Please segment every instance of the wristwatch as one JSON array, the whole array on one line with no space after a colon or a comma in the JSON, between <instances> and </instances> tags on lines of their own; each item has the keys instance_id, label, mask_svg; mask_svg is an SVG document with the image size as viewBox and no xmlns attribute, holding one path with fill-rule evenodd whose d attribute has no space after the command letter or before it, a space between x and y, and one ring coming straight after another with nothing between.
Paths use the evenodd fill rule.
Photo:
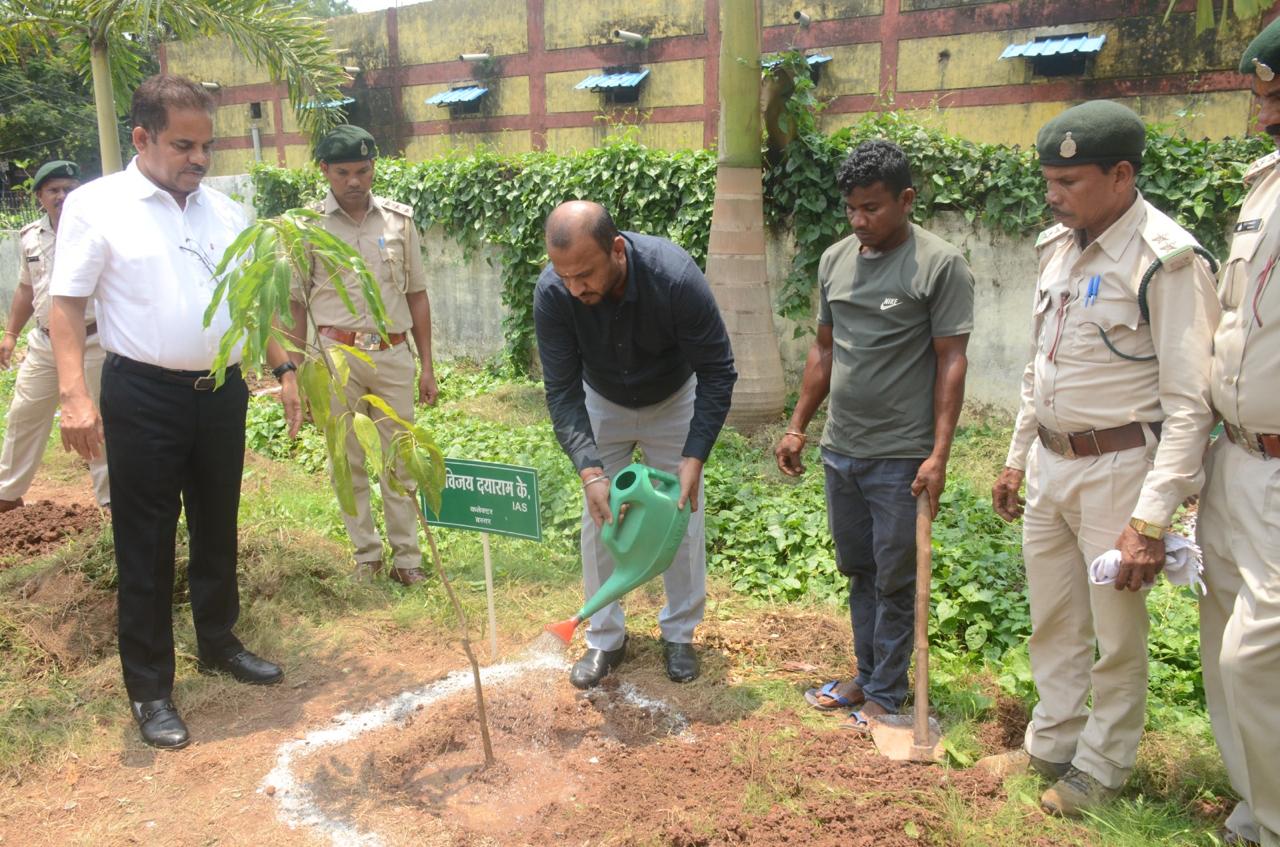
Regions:
<instances>
[{"instance_id":1,"label":"wristwatch","mask_svg":"<svg viewBox=\"0 0 1280 847\"><path fill-rule=\"evenodd\" d=\"M1129 522L1129 526L1141 535L1154 540L1158 540L1162 539L1167 531L1167 527L1148 522L1140 518L1132 517Z\"/></svg>"},{"instance_id":2,"label":"wristwatch","mask_svg":"<svg viewBox=\"0 0 1280 847\"><path fill-rule=\"evenodd\" d=\"M291 360L286 360L285 362L272 370L272 373L276 379L282 381L284 374L297 370L296 364Z\"/></svg>"}]
</instances>

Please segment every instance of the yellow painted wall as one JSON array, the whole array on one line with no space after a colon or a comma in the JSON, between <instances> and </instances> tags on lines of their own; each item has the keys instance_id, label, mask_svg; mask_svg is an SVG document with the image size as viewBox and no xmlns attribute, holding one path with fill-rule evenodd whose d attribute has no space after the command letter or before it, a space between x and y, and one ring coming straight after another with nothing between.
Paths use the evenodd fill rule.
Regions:
<instances>
[{"instance_id":1,"label":"yellow painted wall","mask_svg":"<svg viewBox=\"0 0 1280 847\"><path fill-rule=\"evenodd\" d=\"M254 161L254 152L251 147L244 149L236 149L216 148L208 175L215 176L241 174L248 172ZM263 159L274 164L276 160L274 147L263 149Z\"/></svg>"},{"instance_id":2,"label":"yellow painted wall","mask_svg":"<svg viewBox=\"0 0 1280 847\"><path fill-rule=\"evenodd\" d=\"M797 11L803 11L809 15L812 21L821 21L879 15L883 13L883 0L763 0L763 26L797 25L793 15Z\"/></svg>"},{"instance_id":3,"label":"yellow painted wall","mask_svg":"<svg viewBox=\"0 0 1280 847\"><path fill-rule=\"evenodd\" d=\"M898 90L905 91L983 87L1043 81L1047 78L1032 75L1032 62L1021 58L999 60L1000 53L1010 44L1030 42L1036 38L1085 32L1092 36L1105 34L1108 39L1094 60L1087 78L1103 79L1183 73L1201 69L1232 69L1250 36L1242 27L1228 27L1219 37L1210 31L1198 37L1194 35L1194 21L1191 14L1174 15L1166 26L1159 15L1052 27L1029 28L1004 32L983 32L905 40L899 44Z\"/></svg>"},{"instance_id":4,"label":"yellow painted wall","mask_svg":"<svg viewBox=\"0 0 1280 847\"><path fill-rule=\"evenodd\" d=\"M433 0L401 7L397 13L400 61L405 65L421 64L456 60L460 53L487 52L495 57L523 53L528 50L528 29L525 3L520 0Z\"/></svg>"},{"instance_id":5,"label":"yellow painted wall","mask_svg":"<svg viewBox=\"0 0 1280 847\"><path fill-rule=\"evenodd\" d=\"M386 11L368 13L331 18L325 23L339 60L344 66L351 65L367 70L386 67L390 64L386 17Z\"/></svg>"},{"instance_id":6,"label":"yellow painted wall","mask_svg":"<svg viewBox=\"0 0 1280 847\"><path fill-rule=\"evenodd\" d=\"M701 0L596 0L592 3L581 0L544 0L544 42L547 50L579 46L618 43L613 36L614 29L623 29L656 38L701 34L705 31L704 4ZM638 61L644 59L644 51L636 51Z\"/></svg>"},{"instance_id":7,"label":"yellow painted wall","mask_svg":"<svg viewBox=\"0 0 1280 847\"><path fill-rule=\"evenodd\" d=\"M250 136L250 103L239 103L219 107L215 115L215 135L219 138L228 138ZM274 112L272 100L262 101L262 118L256 122L263 134L273 133L274 119Z\"/></svg>"},{"instance_id":8,"label":"yellow painted wall","mask_svg":"<svg viewBox=\"0 0 1280 847\"><path fill-rule=\"evenodd\" d=\"M642 84L639 102L629 107L643 110L667 106L700 105L704 102L704 61L699 59L642 65L650 69L650 74ZM546 100L548 113L588 111L600 111L606 107L603 93L574 89L575 85L587 77L602 72L602 68L546 74Z\"/></svg>"},{"instance_id":9,"label":"yellow painted wall","mask_svg":"<svg viewBox=\"0 0 1280 847\"><path fill-rule=\"evenodd\" d=\"M1047 29L1006 32L986 32L906 40L899 43L897 86L899 91L967 88L1026 83L1031 80L1030 63L1023 59L999 60L1000 53L1010 44L1031 40L1030 32L1039 35L1051 32ZM1080 30L1094 32L1090 27L1081 26Z\"/></svg>"},{"instance_id":10,"label":"yellow painted wall","mask_svg":"<svg viewBox=\"0 0 1280 847\"><path fill-rule=\"evenodd\" d=\"M487 85L491 89L484 99L491 101L483 104L482 113L473 117L525 115L529 113L530 101L528 76L501 78ZM449 108L425 104L425 99L462 83L410 86L404 87L402 107L406 120L413 122L449 119ZM461 126L474 116L467 116L456 121Z\"/></svg>"},{"instance_id":11,"label":"yellow painted wall","mask_svg":"<svg viewBox=\"0 0 1280 847\"><path fill-rule=\"evenodd\" d=\"M822 65L816 92L819 97L830 97L840 95L874 93L879 90L881 50L879 42L852 45L817 49L809 52L832 56L832 61Z\"/></svg>"},{"instance_id":12,"label":"yellow painted wall","mask_svg":"<svg viewBox=\"0 0 1280 847\"><path fill-rule=\"evenodd\" d=\"M311 147L307 145L287 145L285 149L286 159L286 167L293 168L300 168L314 161ZM264 159L275 161L274 144L269 150L264 150Z\"/></svg>"},{"instance_id":13,"label":"yellow painted wall","mask_svg":"<svg viewBox=\"0 0 1280 847\"><path fill-rule=\"evenodd\" d=\"M404 154L406 159L420 161L440 156L451 150L472 150L484 145L499 153L510 154L526 152L532 149L530 132L525 129L499 132L479 133L462 133L416 136L408 141Z\"/></svg>"},{"instance_id":14,"label":"yellow painted wall","mask_svg":"<svg viewBox=\"0 0 1280 847\"><path fill-rule=\"evenodd\" d=\"M702 121L654 124L643 124L627 128L622 131L633 132L636 141L652 148L670 150L702 149L703 145L703 126ZM594 125L586 127L551 128L546 133L546 149L551 152L562 153L578 152L599 146L610 136L618 134L619 128L598 120Z\"/></svg>"},{"instance_id":15,"label":"yellow painted wall","mask_svg":"<svg viewBox=\"0 0 1280 847\"><path fill-rule=\"evenodd\" d=\"M209 81L217 82L224 87L238 86L263 83L270 79L267 71L245 59L227 38L215 38L192 42L166 42L167 72L188 77L198 82Z\"/></svg>"}]
</instances>

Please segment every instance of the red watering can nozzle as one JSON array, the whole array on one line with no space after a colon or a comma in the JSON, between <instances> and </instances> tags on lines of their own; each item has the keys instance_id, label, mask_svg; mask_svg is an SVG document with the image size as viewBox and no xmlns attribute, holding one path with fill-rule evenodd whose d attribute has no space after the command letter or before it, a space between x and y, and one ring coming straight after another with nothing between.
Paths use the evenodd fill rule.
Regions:
<instances>
[{"instance_id":1,"label":"red watering can nozzle","mask_svg":"<svg viewBox=\"0 0 1280 847\"><path fill-rule=\"evenodd\" d=\"M577 616L560 622L546 625L545 630L556 635L565 645L569 644L576 629L581 620Z\"/></svg>"}]
</instances>

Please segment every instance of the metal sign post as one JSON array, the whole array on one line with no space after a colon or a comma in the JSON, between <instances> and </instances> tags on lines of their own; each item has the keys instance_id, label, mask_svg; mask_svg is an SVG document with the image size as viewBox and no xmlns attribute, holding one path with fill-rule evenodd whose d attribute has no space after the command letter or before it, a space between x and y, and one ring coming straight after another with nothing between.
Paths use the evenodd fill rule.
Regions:
<instances>
[{"instance_id":1,"label":"metal sign post","mask_svg":"<svg viewBox=\"0 0 1280 847\"><path fill-rule=\"evenodd\" d=\"M542 541L536 469L496 463L457 459L446 459L446 482L439 516L431 511L422 497L422 505L429 524L480 532L483 551L491 650L491 659L497 659L496 615L489 534L495 533L538 541Z\"/></svg>"}]
</instances>

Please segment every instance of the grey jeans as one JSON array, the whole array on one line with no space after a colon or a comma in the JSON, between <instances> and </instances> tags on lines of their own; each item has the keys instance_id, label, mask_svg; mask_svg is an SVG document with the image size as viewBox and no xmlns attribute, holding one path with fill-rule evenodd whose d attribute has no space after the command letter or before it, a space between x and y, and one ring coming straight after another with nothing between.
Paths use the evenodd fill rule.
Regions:
<instances>
[{"instance_id":1,"label":"grey jeans","mask_svg":"<svg viewBox=\"0 0 1280 847\"><path fill-rule=\"evenodd\" d=\"M829 527L834 540L837 567L849 580L849 602L858 670L856 680L868 700L896 713L906 697L913 642L915 579L915 535L916 501L910 489L922 459L857 459L822 448Z\"/></svg>"}]
</instances>

